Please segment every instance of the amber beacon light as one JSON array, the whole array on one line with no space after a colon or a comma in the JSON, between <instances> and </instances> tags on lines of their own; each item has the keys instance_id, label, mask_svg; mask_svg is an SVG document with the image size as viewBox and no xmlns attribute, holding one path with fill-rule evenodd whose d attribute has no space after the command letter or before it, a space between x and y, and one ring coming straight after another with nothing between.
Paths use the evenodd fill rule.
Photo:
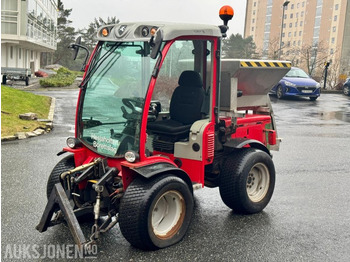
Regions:
<instances>
[{"instance_id":1,"label":"amber beacon light","mask_svg":"<svg viewBox=\"0 0 350 262\"><path fill-rule=\"evenodd\" d=\"M227 5L226 5L222 7L221 6L219 13L219 17L224 21L224 25L227 26L229 20L231 20L234 14L234 11L232 7Z\"/></svg>"}]
</instances>

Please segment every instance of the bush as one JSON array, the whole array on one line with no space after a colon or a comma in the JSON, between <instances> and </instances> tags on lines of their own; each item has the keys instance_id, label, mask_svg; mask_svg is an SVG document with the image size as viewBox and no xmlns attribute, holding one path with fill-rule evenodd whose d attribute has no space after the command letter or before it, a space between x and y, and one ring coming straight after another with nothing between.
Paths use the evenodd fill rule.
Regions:
<instances>
[{"instance_id":1,"label":"bush","mask_svg":"<svg viewBox=\"0 0 350 262\"><path fill-rule=\"evenodd\" d=\"M44 87L61 87L68 86L72 85L75 79L76 79L77 73L68 69L64 67L62 67L57 70L57 74L53 75L50 76L50 77L43 79L40 80L40 85Z\"/></svg>"}]
</instances>

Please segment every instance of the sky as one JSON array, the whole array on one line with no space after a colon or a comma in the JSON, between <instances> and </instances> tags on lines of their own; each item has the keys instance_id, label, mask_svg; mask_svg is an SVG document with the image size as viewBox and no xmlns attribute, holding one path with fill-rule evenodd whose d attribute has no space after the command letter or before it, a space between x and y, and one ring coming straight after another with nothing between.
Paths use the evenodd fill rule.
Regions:
<instances>
[{"instance_id":1,"label":"sky","mask_svg":"<svg viewBox=\"0 0 350 262\"><path fill-rule=\"evenodd\" d=\"M158 21L194 23L204 24L221 25L222 21L219 17L219 11L222 6L229 5L234 8L234 16L229 23L229 28L228 35L237 33L244 34L245 11L246 7L246 0L61 0L65 9L73 9L69 18L73 22L72 25L77 29L87 28L89 24L96 18L100 17L106 21L108 17L115 17L122 22Z\"/></svg>"}]
</instances>

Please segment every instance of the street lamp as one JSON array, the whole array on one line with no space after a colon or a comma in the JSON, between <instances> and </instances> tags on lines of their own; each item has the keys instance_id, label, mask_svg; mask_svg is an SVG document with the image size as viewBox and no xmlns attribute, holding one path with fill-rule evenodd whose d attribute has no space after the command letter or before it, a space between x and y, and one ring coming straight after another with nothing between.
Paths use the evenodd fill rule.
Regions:
<instances>
[{"instance_id":1,"label":"street lamp","mask_svg":"<svg viewBox=\"0 0 350 262\"><path fill-rule=\"evenodd\" d=\"M282 18L281 31L280 39L279 54L279 61L281 57L282 43L283 29L284 19L285 9L288 5L291 2L287 0L283 3L282 9L283 8Z\"/></svg>"}]
</instances>

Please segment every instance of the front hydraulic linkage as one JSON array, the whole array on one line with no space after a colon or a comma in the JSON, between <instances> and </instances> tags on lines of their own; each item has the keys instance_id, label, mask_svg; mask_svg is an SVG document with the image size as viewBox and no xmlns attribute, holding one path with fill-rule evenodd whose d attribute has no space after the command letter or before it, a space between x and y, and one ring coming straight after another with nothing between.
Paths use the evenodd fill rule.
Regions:
<instances>
[{"instance_id":1,"label":"front hydraulic linkage","mask_svg":"<svg viewBox=\"0 0 350 262\"><path fill-rule=\"evenodd\" d=\"M98 221L100 217L101 199L103 193L106 193L106 189L105 185L108 180L117 174L117 169L106 167L106 162L99 158L90 163L65 172L60 175L61 179L68 191L65 191L61 183L55 184L48 201L40 221L36 228L40 232L46 231L48 227L58 224L57 221L63 218L67 223L76 244L80 247L92 244L99 238L99 233L104 233L113 227L118 221L117 212L113 209L108 212L108 216L101 226L98 225ZM71 196L72 192L72 185L77 184L88 178L92 172L91 169L98 166L99 179L97 181L93 186L96 192L96 201L93 207L90 205L73 210L69 199L67 195ZM79 223L77 217L81 216L87 213L93 213L94 215L94 223L89 241L87 241L82 231ZM75 178L70 175L82 170L86 170ZM56 216L53 220L52 218L56 211Z\"/></svg>"}]
</instances>

